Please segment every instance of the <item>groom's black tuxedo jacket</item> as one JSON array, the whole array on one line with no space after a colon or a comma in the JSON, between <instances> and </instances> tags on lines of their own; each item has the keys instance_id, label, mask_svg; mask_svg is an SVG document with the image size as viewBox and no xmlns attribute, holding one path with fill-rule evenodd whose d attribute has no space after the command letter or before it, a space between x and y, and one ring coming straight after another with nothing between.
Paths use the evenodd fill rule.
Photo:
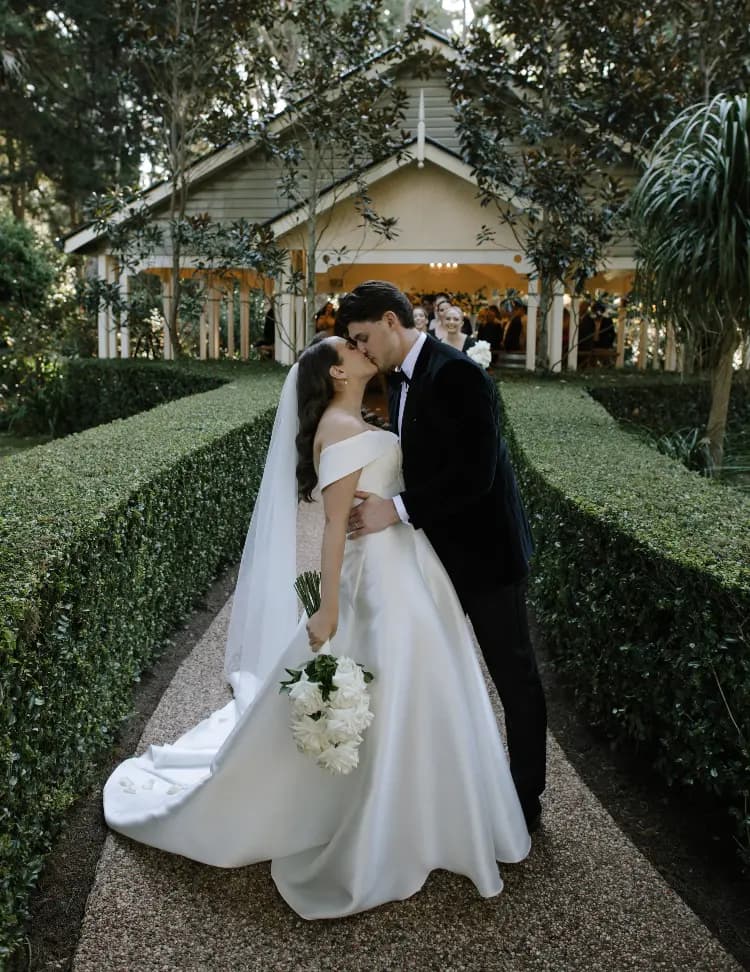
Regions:
<instances>
[{"instance_id":1,"label":"groom's black tuxedo jacket","mask_svg":"<svg viewBox=\"0 0 750 972\"><path fill-rule=\"evenodd\" d=\"M491 589L499 584L517 583L525 577L532 548L530 532L506 445L499 432L499 402L496 386L483 370L463 353L428 336L418 357L407 393L401 435L405 489L401 496L414 528L422 528L439 556L458 591ZM391 381L389 395L390 426L398 433L399 385Z\"/></svg>"}]
</instances>

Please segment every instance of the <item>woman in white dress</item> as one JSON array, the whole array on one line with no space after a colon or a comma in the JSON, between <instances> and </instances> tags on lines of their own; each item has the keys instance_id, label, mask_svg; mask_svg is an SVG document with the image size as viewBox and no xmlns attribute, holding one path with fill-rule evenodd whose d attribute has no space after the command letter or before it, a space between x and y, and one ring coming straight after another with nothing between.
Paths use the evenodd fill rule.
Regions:
<instances>
[{"instance_id":1,"label":"woman in white dress","mask_svg":"<svg viewBox=\"0 0 750 972\"><path fill-rule=\"evenodd\" d=\"M227 673L235 699L171 745L157 746L117 767L104 788L105 816L110 827L138 841L215 866L239 867L270 858L273 878L285 901L305 919L341 917L416 893L434 868L466 875L485 898L503 890L496 861L518 862L528 855L530 840L465 618L448 577L424 534L403 523L351 542L346 537L346 520L357 489L393 496L402 489L400 448L396 434L364 424L360 414L364 389L377 367L343 338L331 337L310 346L292 369L283 389L263 478L240 569L227 644ZM287 667L298 667L331 636L333 654L351 656L376 676L369 686L374 721L365 734L358 767L347 776L331 776L297 750L289 728L289 702L277 692ZM298 622L293 584L295 573L295 516L298 494L308 499L317 482L326 516L321 555L321 609Z\"/></svg>"}]
</instances>

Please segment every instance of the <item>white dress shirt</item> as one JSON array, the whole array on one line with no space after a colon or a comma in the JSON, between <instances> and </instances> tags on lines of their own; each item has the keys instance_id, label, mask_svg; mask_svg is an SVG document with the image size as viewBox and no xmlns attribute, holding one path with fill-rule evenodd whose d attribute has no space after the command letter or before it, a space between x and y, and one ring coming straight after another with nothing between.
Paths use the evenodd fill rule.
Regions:
<instances>
[{"instance_id":1,"label":"white dress shirt","mask_svg":"<svg viewBox=\"0 0 750 972\"><path fill-rule=\"evenodd\" d=\"M426 338L426 334L422 331L400 366L400 371L411 381L416 363ZM401 383L397 426L400 439L406 399L409 387L406 381ZM400 495L393 497L394 506L402 522L409 523L409 517Z\"/></svg>"}]
</instances>

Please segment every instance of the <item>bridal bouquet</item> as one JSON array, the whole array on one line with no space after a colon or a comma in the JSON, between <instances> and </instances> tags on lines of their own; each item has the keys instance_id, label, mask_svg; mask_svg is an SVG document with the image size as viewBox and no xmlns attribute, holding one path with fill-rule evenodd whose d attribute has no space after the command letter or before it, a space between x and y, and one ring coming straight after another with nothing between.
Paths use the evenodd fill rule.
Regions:
<instances>
[{"instance_id":1,"label":"bridal bouquet","mask_svg":"<svg viewBox=\"0 0 750 972\"><path fill-rule=\"evenodd\" d=\"M491 362L491 348L489 343L483 340L479 340L471 347L467 351L467 356L484 369L488 368Z\"/></svg>"},{"instance_id":2,"label":"bridal bouquet","mask_svg":"<svg viewBox=\"0 0 750 972\"><path fill-rule=\"evenodd\" d=\"M318 765L335 774L349 774L358 764L362 734L372 722L367 685L374 676L351 658L323 654L295 669L285 669L291 678L281 682L280 692L289 694L292 711L291 731L299 751L315 759ZM309 617L318 609L320 602L320 575L316 572L307 572L296 579L295 587Z\"/></svg>"}]
</instances>

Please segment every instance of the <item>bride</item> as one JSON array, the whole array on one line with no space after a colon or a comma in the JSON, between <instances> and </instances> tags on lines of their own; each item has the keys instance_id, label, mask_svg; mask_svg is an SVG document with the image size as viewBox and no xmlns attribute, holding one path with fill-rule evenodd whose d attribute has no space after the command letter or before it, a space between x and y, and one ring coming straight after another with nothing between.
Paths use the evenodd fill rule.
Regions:
<instances>
[{"instance_id":1,"label":"bride","mask_svg":"<svg viewBox=\"0 0 750 972\"><path fill-rule=\"evenodd\" d=\"M109 827L138 841L218 867L240 867L270 858L275 885L288 904L305 919L334 918L417 893L433 869L446 869L468 877L483 897L499 894L503 887L496 862L518 862L528 855L530 840L466 620L448 576L423 533L403 523L356 540L346 540L346 522L357 488L390 497L402 490L400 442L394 433L365 424L360 414L365 386L377 370L372 361L343 338L330 337L311 344L290 371L281 396L264 473L241 564L227 642L226 671L235 697L171 745L156 746L118 766L104 787L104 811ZM278 691L286 667L297 667L330 638L334 655L350 655L376 676L369 686L374 720L361 743L359 767L346 776L331 776L297 751L289 727L289 702ZM295 580L295 528L298 497L309 500L316 485L322 494L325 523L321 554L321 607L311 618L298 621Z\"/></svg>"}]
</instances>

